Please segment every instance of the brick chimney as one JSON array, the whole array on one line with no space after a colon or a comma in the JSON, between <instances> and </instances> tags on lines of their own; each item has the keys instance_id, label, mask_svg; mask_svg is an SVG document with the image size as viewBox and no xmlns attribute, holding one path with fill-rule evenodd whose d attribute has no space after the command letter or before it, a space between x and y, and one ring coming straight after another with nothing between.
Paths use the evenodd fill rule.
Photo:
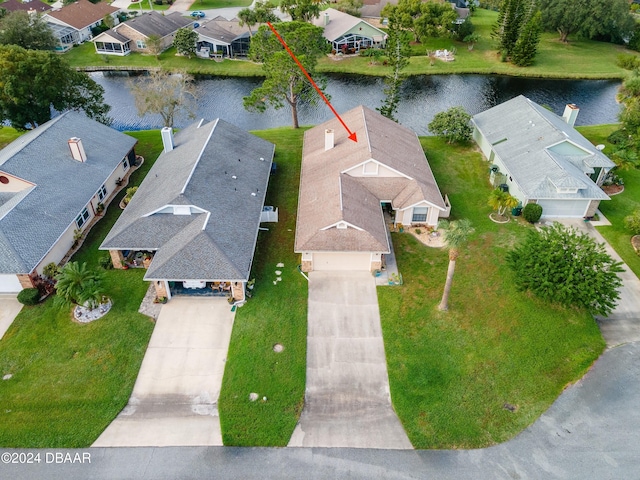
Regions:
<instances>
[{"instance_id":1,"label":"brick chimney","mask_svg":"<svg viewBox=\"0 0 640 480\"><path fill-rule=\"evenodd\" d=\"M70 149L72 158L80 162L86 162L87 158L81 139L77 137L73 137L68 140L68 144Z\"/></svg>"}]
</instances>

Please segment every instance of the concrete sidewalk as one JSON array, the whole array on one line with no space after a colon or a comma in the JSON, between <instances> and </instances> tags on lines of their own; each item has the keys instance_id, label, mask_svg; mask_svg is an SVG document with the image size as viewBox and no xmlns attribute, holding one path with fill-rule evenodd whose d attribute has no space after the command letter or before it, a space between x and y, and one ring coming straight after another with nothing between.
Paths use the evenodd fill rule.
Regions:
<instances>
[{"instance_id":1,"label":"concrete sidewalk","mask_svg":"<svg viewBox=\"0 0 640 480\"><path fill-rule=\"evenodd\" d=\"M596 320L608 347L613 347L621 344L640 341L640 281L628 266L623 264L624 272L620 274L623 283L618 304L611 314L607 317L596 316ZM591 222L586 222L580 219L557 219L564 225L574 227L580 231L585 232L595 239L599 243L604 243L607 252L616 260L622 262L621 258L596 229Z\"/></svg>"},{"instance_id":2,"label":"concrete sidewalk","mask_svg":"<svg viewBox=\"0 0 640 480\"><path fill-rule=\"evenodd\" d=\"M172 446L223 445L217 407L234 317L226 298L176 297L163 306L140 369L129 403L92 446Z\"/></svg>"},{"instance_id":3,"label":"concrete sidewalk","mask_svg":"<svg viewBox=\"0 0 640 480\"><path fill-rule=\"evenodd\" d=\"M309 285L307 355L307 373L304 409L288 445L298 447L339 447L393 449L412 449L411 444L391 405L385 354L374 277L368 272L311 272Z\"/></svg>"},{"instance_id":4,"label":"concrete sidewalk","mask_svg":"<svg viewBox=\"0 0 640 480\"><path fill-rule=\"evenodd\" d=\"M12 324L15 318L21 310L23 306L17 299L17 295L0 295L0 340Z\"/></svg>"}]
</instances>

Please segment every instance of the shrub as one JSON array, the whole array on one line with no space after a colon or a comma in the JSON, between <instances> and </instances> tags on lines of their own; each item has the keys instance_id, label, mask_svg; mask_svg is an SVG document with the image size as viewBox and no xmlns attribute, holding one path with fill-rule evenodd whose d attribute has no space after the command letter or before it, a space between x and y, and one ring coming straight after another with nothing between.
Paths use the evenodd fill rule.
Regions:
<instances>
[{"instance_id":1,"label":"shrub","mask_svg":"<svg viewBox=\"0 0 640 480\"><path fill-rule=\"evenodd\" d=\"M50 279L52 279L59 273L59 269L58 265L53 262L52 262L48 264L43 268L43 274Z\"/></svg>"},{"instance_id":2,"label":"shrub","mask_svg":"<svg viewBox=\"0 0 640 480\"><path fill-rule=\"evenodd\" d=\"M530 223L534 223L538 222L542 214L543 209L540 205L532 203L528 203L524 208L522 212L522 216Z\"/></svg>"},{"instance_id":3,"label":"shrub","mask_svg":"<svg viewBox=\"0 0 640 480\"><path fill-rule=\"evenodd\" d=\"M100 257L98 262L100 267L105 268L103 269L108 270L113 269L113 265L111 257L107 254Z\"/></svg>"},{"instance_id":4,"label":"shrub","mask_svg":"<svg viewBox=\"0 0 640 480\"><path fill-rule=\"evenodd\" d=\"M38 304L40 299L40 291L36 288L26 288L19 292L18 297L17 295L17 300L24 305L31 306Z\"/></svg>"},{"instance_id":5,"label":"shrub","mask_svg":"<svg viewBox=\"0 0 640 480\"><path fill-rule=\"evenodd\" d=\"M623 69L630 70L634 70L640 66L640 60L635 55L631 54L618 54L616 61L616 65Z\"/></svg>"},{"instance_id":6,"label":"shrub","mask_svg":"<svg viewBox=\"0 0 640 480\"><path fill-rule=\"evenodd\" d=\"M607 138L608 141L614 145L625 146L629 143L630 139L629 140L629 135L626 130L620 129L611 133Z\"/></svg>"},{"instance_id":7,"label":"shrub","mask_svg":"<svg viewBox=\"0 0 640 480\"><path fill-rule=\"evenodd\" d=\"M624 218L624 224L627 229L634 235L640 235L640 210L635 210L632 214Z\"/></svg>"}]
</instances>

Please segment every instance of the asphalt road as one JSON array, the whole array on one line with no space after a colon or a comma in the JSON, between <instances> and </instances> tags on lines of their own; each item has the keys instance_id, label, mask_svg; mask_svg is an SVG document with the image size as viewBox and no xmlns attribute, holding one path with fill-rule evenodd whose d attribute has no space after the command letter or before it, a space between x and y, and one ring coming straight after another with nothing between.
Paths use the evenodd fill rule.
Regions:
<instances>
[{"instance_id":1,"label":"asphalt road","mask_svg":"<svg viewBox=\"0 0 640 480\"><path fill-rule=\"evenodd\" d=\"M633 343L607 350L582 380L567 389L544 415L512 441L487 449L448 451L402 451L362 449L186 447L146 448L94 448L78 450L1 450L0 478L16 480L29 479L154 479L277 479L453 479L457 480L498 479L640 479L640 343ZM40 463L23 464L30 458L40 453Z\"/></svg>"}]
</instances>

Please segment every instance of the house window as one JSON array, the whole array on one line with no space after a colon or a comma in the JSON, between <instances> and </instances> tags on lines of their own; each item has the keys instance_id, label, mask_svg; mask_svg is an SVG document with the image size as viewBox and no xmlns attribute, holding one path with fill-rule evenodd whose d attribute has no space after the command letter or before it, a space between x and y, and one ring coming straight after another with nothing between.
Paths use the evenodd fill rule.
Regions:
<instances>
[{"instance_id":1,"label":"house window","mask_svg":"<svg viewBox=\"0 0 640 480\"><path fill-rule=\"evenodd\" d=\"M125 172L129 169L129 161L128 157L124 157L124 158L122 161L122 167Z\"/></svg>"},{"instance_id":2,"label":"house window","mask_svg":"<svg viewBox=\"0 0 640 480\"><path fill-rule=\"evenodd\" d=\"M428 207L414 207L413 211L412 222L426 222L427 217Z\"/></svg>"},{"instance_id":3,"label":"house window","mask_svg":"<svg viewBox=\"0 0 640 480\"><path fill-rule=\"evenodd\" d=\"M144 41L142 40L136 40L136 44L138 49L146 49L146 45Z\"/></svg>"},{"instance_id":4,"label":"house window","mask_svg":"<svg viewBox=\"0 0 640 480\"><path fill-rule=\"evenodd\" d=\"M87 209L88 208L84 208L80 214L78 216L75 221L76 225L79 229L83 227L86 223L89 218L89 213Z\"/></svg>"},{"instance_id":5,"label":"house window","mask_svg":"<svg viewBox=\"0 0 640 480\"><path fill-rule=\"evenodd\" d=\"M105 185L102 185L99 190L98 193L98 198L101 202L107 195L107 191Z\"/></svg>"}]
</instances>

